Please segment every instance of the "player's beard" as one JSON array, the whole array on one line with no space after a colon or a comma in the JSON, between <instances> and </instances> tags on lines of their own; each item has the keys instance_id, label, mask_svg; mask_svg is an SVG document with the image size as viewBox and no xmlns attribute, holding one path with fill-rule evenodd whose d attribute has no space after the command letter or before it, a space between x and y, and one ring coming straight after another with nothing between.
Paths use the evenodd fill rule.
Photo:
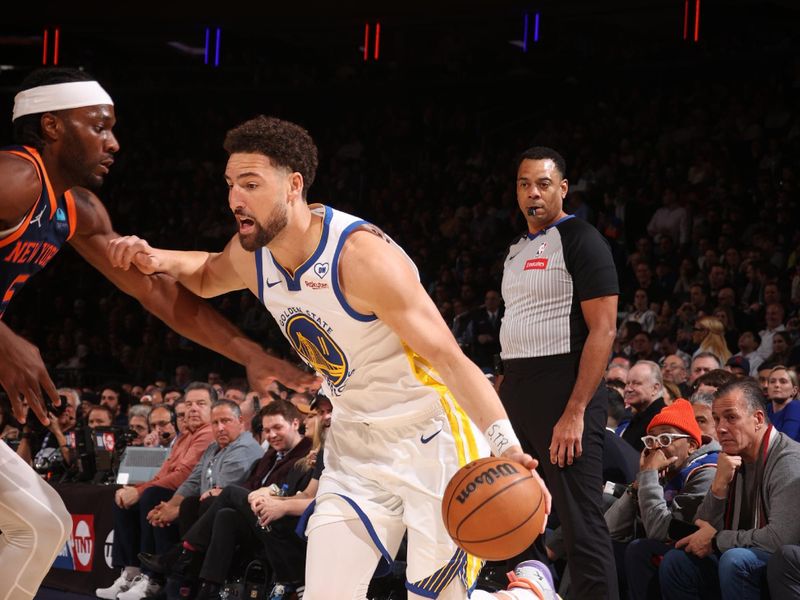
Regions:
<instances>
[{"instance_id":1,"label":"player's beard","mask_svg":"<svg viewBox=\"0 0 800 600\"><path fill-rule=\"evenodd\" d=\"M286 226L288 221L286 204L278 203L276 209L263 225L254 219L254 226L255 230L253 233L246 235L239 233L239 239L242 246L246 251L254 252L270 243Z\"/></svg>"},{"instance_id":2,"label":"player's beard","mask_svg":"<svg viewBox=\"0 0 800 600\"><path fill-rule=\"evenodd\" d=\"M77 134L74 130L70 131L68 126L68 135L66 135L61 154L60 167L66 175L71 187L79 186L88 188L96 191L100 189L104 181L104 176L95 173L99 163L92 161L88 155L86 147L82 145Z\"/></svg>"}]
</instances>

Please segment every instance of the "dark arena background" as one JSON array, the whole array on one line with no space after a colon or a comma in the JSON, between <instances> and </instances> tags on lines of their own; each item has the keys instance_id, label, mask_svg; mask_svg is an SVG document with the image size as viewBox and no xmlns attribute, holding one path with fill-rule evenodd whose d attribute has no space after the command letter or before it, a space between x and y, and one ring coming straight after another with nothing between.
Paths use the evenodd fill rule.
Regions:
<instances>
[{"instance_id":1,"label":"dark arena background","mask_svg":"<svg viewBox=\"0 0 800 600\"><path fill-rule=\"evenodd\" d=\"M43 2L34 8L21 3L0 22L0 136L10 144L12 99L23 77L41 65L79 67L94 75L114 99L120 148L100 195L119 234L135 234L163 248L221 250L237 229L226 201L224 135L227 130L257 114L273 115L303 124L319 144L319 171L307 198L370 219L404 247L419 268L422 281L465 352L492 378L497 354L478 347L469 325L491 291L498 291L508 245L526 229L515 199L516 156L531 145L553 146L566 158L570 190L564 210L594 224L611 244L621 289L615 356L661 358L678 350L690 355L698 348L691 331L703 315L723 320L729 353L738 353L741 333L765 329L767 303L781 303L789 342L778 363L798 368L800 357L800 3L790 0L571 0L459 2L247 2L232 0L215 6L185 2ZM213 379L224 386L243 379L243 368L175 334L66 247L12 300L3 321L39 347L55 384L79 389L94 401L107 381L120 383L132 400L150 387ZM225 316L274 354L298 361L273 321L252 294L245 291L208 300ZM622 324L636 310L636 290L644 288L654 321L643 341ZM668 201L683 207L686 219L674 236L649 226L657 210ZM734 290L733 305L718 298L722 287ZM374 597L400 597L389 584Z\"/></svg>"},{"instance_id":2,"label":"dark arena background","mask_svg":"<svg viewBox=\"0 0 800 600\"><path fill-rule=\"evenodd\" d=\"M306 126L320 145L320 170L309 198L372 219L411 253L445 317L452 320L454 300L477 307L487 289L498 289L503 252L522 226L513 197L514 156L534 142L554 146L568 159L571 210L601 225L614 246L623 288L635 285L630 260L665 189L674 189L692 216L691 240L661 256L659 247L648 249L654 273L659 258L667 258L668 279L678 277L683 257L702 260L707 251L720 258L730 244L746 257L763 236L780 258L777 267L787 303L795 270L797 180L800 9L791 1L648 0L599 2L396 3L334 7L334 3L271 7L236 1L214 10L183 3L146 3L128 15L111 3L52 4L17 24L4 23L0 40L0 114L10 114L15 86L32 68L45 64L82 67L99 79L115 99L121 150L101 195L120 234L135 233L163 247L220 249L235 229L225 201L223 136L227 129L259 113L289 118ZM54 370L63 384L95 384L112 376L142 383L173 374L176 365L190 362L199 374L213 368L230 377L237 369L169 332L67 249L18 296L6 316L11 327L36 341L53 369L81 351L86 368ZM248 293L215 299L219 309L264 344L283 354L289 349ZM10 118L0 128L8 141Z\"/></svg>"}]
</instances>

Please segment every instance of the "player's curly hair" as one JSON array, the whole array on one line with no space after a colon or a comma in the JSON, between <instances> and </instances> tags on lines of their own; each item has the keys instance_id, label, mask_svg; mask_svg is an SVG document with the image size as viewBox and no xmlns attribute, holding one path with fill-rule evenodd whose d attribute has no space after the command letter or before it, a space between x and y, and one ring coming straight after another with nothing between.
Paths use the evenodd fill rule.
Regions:
<instances>
[{"instance_id":1,"label":"player's curly hair","mask_svg":"<svg viewBox=\"0 0 800 600\"><path fill-rule=\"evenodd\" d=\"M19 92L41 86L73 82L91 81L95 78L83 71L71 68L46 68L35 70L24 79L20 87ZM12 139L15 144L30 146L42 153L45 143L41 133L41 119L42 113L25 115L14 120L12 127Z\"/></svg>"},{"instance_id":2,"label":"player's curly hair","mask_svg":"<svg viewBox=\"0 0 800 600\"><path fill-rule=\"evenodd\" d=\"M267 156L274 165L289 169L302 175L304 184L302 193L305 197L314 180L318 163L318 153L316 145L307 130L296 124L276 118L260 115L228 131L223 146L228 153L258 153Z\"/></svg>"}]
</instances>

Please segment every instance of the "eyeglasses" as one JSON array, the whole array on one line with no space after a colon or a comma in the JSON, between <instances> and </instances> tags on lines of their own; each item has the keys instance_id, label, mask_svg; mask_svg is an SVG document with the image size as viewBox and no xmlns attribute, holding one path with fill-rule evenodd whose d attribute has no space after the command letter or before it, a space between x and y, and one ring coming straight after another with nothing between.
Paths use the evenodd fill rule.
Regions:
<instances>
[{"instance_id":1,"label":"eyeglasses","mask_svg":"<svg viewBox=\"0 0 800 600\"><path fill-rule=\"evenodd\" d=\"M684 434L674 434L664 433L656 436L650 435L643 436L641 439L647 449L654 450L654 449L665 448L672 444L674 440L684 438L691 438L692 436Z\"/></svg>"},{"instance_id":2,"label":"eyeglasses","mask_svg":"<svg viewBox=\"0 0 800 600\"><path fill-rule=\"evenodd\" d=\"M154 428L159 427L164 428L170 425L171 424L171 420L164 420L160 421L155 421L150 424L152 428Z\"/></svg>"}]
</instances>

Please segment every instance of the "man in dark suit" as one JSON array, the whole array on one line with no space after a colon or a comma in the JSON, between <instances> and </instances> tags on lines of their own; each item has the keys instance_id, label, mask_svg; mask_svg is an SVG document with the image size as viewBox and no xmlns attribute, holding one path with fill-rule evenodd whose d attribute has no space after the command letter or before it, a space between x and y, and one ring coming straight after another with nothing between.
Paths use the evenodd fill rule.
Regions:
<instances>
[{"instance_id":1,"label":"man in dark suit","mask_svg":"<svg viewBox=\"0 0 800 600\"><path fill-rule=\"evenodd\" d=\"M500 354L499 332L504 311L501 295L495 290L490 290L486 293L484 305L474 311L471 321L471 337L470 358L486 373L494 373L495 363L495 357Z\"/></svg>"}]
</instances>

